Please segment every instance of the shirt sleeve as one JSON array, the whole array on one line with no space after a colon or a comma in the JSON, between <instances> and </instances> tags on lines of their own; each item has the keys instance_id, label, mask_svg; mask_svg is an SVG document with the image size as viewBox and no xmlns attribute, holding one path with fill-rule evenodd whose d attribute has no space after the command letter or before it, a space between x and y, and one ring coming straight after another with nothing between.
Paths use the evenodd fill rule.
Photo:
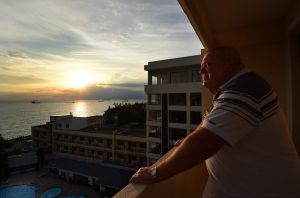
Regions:
<instances>
[{"instance_id":1,"label":"shirt sleeve","mask_svg":"<svg viewBox=\"0 0 300 198\"><path fill-rule=\"evenodd\" d=\"M242 97L233 98L229 98L223 95L215 101L214 106L210 113L205 117L202 123L202 127L217 135L223 139L232 146L233 146L250 133L254 129L260 124L260 121L255 109L249 101L245 101Z\"/></svg>"}]
</instances>

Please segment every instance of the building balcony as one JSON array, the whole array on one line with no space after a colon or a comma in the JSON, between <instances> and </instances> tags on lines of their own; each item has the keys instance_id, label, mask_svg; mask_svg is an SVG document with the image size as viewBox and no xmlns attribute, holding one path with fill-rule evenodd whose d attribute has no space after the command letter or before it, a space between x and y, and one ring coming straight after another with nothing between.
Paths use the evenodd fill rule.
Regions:
<instances>
[{"instance_id":1,"label":"building balcony","mask_svg":"<svg viewBox=\"0 0 300 198\"><path fill-rule=\"evenodd\" d=\"M140 148L139 147L138 152L142 153L146 153L146 148Z\"/></svg>"},{"instance_id":2,"label":"building balcony","mask_svg":"<svg viewBox=\"0 0 300 198\"><path fill-rule=\"evenodd\" d=\"M148 136L150 137L157 138L161 138L161 132L150 132Z\"/></svg>"},{"instance_id":3,"label":"building balcony","mask_svg":"<svg viewBox=\"0 0 300 198\"><path fill-rule=\"evenodd\" d=\"M192 198L201 197L212 197L210 187L207 183L208 174L204 163L202 163L192 168L182 172L168 179L158 183L149 185L139 184L130 184L123 188L119 193L114 196L114 198L124 198L122 197L134 198L141 197L146 198L150 198L154 195L157 197L171 197L176 198L187 197ZM171 150L158 161L163 160L174 151Z\"/></svg>"},{"instance_id":4,"label":"building balcony","mask_svg":"<svg viewBox=\"0 0 300 198\"><path fill-rule=\"evenodd\" d=\"M161 155L161 146L157 146L153 148L149 148L149 153L157 154Z\"/></svg>"},{"instance_id":5,"label":"building balcony","mask_svg":"<svg viewBox=\"0 0 300 198\"><path fill-rule=\"evenodd\" d=\"M80 140L75 140L72 142L76 144L89 145L89 142L88 141Z\"/></svg>"},{"instance_id":6,"label":"building balcony","mask_svg":"<svg viewBox=\"0 0 300 198\"><path fill-rule=\"evenodd\" d=\"M116 145L115 148L117 150L125 150L125 145Z\"/></svg>"},{"instance_id":7,"label":"building balcony","mask_svg":"<svg viewBox=\"0 0 300 198\"><path fill-rule=\"evenodd\" d=\"M161 110L161 105L146 105L146 109L149 110Z\"/></svg>"},{"instance_id":8,"label":"building balcony","mask_svg":"<svg viewBox=\"0 0 300 198\"><path fill-rule=\"evenodd\" d=\"M155 94L161 93L159 94L166 93L176 93L195 92L199 92L201 85L201 83L199 82L191 82L187 83L179 83L173 84L155 85L145 85L145 90L146 94L157 93Z\"/></svg>"}]
</instances>

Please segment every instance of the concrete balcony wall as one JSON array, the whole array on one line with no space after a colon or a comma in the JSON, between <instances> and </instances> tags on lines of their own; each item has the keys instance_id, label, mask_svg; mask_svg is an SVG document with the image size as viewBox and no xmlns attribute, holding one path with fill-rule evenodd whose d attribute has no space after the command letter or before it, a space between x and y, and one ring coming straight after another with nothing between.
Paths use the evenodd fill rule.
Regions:
<instances>
[{"instance_id":1,"label":"concrete balcony wall","mask_svg":"<svg viewBox=\"0 0 300 198\"><path fill-rule=\"evenodd\" d=\"M149 126L156 126L161 127L161 122L157 121L148 121L150 120L146 121L146 125Z\"/></svg>"},{"instance_id":2,"label":"concrete balcony wall","mask_svg":"<svg viewBox=\"0 0 300 198\"><path fill-rule=\"evenodd\" d=\"M173 128L186 129L188 128L188 124L176 123L174 123L170 122L169 124L169 128Z\"/></svg>"},{"instance_id":3,"label":"concrete balcony wall","mask_svg":"<svg viewBox=\"0 0 300 198\"><path fill-rule=\"evenodd\" d=\"M161 105L146 105L146 109L149 110L161 110Z\"/></svg>"},{"instance_id":4,"label":"concrete balcony wall","mask_svg":"<svg viewBox=\"0 0 300 198\"><path fill-rule=\"evenodd\" d=\"M196 92L200 92L201 83L199 82L192 82L190 83L182 83L174 84L156 85L145 85L145 90L146 94L157 93L177 93Z\"/></svg>"},{"instance_id":5,"label":"concrete balcony wall","mask_svg":"<svg viewBox=\"0 0 300 198\"><path fill-rule=\"evenodd\" d=\"M170 105L168 108L168 110L170 110L173 111L171 110L176 111L188 111L188 106L184 106L174 105Z\"/></svg>"},{"instance_id":6,"label":"concrete balcony wall","mask_svg":"<svg viewBox=\"0 0 300 198\"><path fill-rule=\"evenodd\" d=\"M201 112L201 107L199 106L190 106L190 111L196 111L197 113L197 111Z\"/></svg>"}]
</instances>

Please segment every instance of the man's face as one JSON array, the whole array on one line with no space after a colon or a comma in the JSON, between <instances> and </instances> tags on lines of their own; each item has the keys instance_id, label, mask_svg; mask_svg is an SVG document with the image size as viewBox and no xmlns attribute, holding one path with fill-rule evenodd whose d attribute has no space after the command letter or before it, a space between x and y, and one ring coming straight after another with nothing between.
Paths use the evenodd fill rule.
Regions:
<instances>
[{"instance_id":1,"label":"man's face","mask_svg":"<svg viewBox=\"0 0 300 198\"><path fill-rule=\"evenodd\" d=\"M218 89L224 82L224 78L226 75L226 66L221 59L217 52L211 52L207 54L206 54L203 59L201 63L201 74L202 82L203 86L207 88L214 94Z\"/></svg>"}]
</instances>

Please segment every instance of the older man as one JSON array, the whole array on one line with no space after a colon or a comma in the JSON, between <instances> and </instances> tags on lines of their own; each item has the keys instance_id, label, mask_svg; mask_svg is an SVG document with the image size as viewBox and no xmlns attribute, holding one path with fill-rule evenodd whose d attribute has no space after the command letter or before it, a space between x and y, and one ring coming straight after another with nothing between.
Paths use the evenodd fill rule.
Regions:
<instances>
[{"instance_id":1,"label":"older man","mask_svg":"<svg viewBox=\"0 0 300 198\"><path fill-rule=\"evenodd\" d=\"M201 64L202 84L214 94L212 109L199 126L181 142L172 154L165 160L161 162L155 167L144 167L132 176L130 183L152 183L161 181L198 164L206 160L206 164L218 197L286 197L300 197L300 162L295 148L289 135L288 127L283 113L278 103L276 94L265 80L255 73L250 71L243 66L239 53L233 47L223 46L209 50L205 55Z\"/></svg>"}]
</instances>

